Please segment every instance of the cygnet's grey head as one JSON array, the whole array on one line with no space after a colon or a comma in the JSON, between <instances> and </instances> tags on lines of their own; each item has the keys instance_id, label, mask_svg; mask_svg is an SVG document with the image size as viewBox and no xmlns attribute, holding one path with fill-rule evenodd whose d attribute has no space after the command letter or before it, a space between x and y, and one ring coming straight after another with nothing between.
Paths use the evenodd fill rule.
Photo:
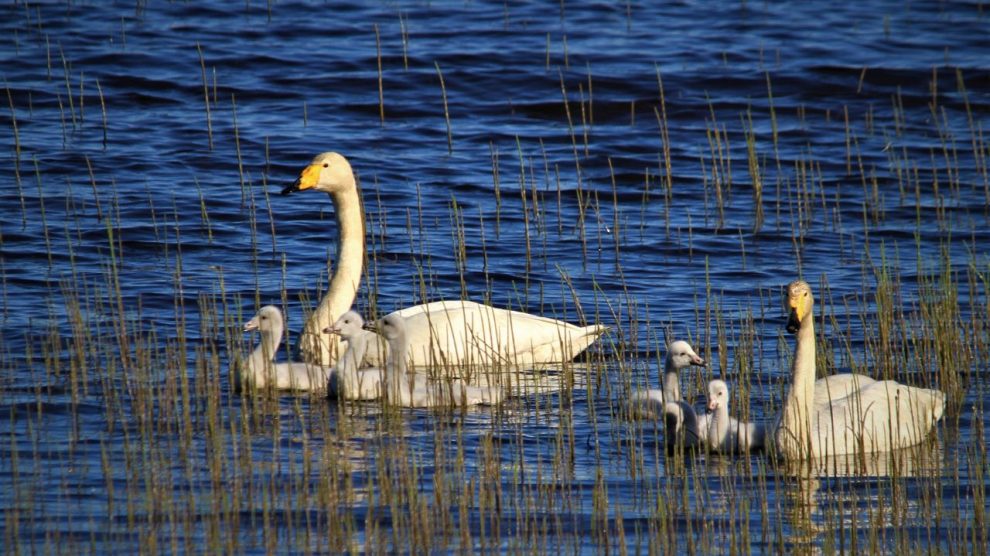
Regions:
<instances>
[{"instance_id":1,"label":"cygnet's grey head","mask_svg":"<svg viewBox=\"0 0 990 556\"><path fill-rule=\"evenodd\" d=\"M675 341L668 346L667 360L673 363L673 367L678 369L687 367L691 365L702 366L706 364L705 360L698 355L686 341Z\"/></svg>"},{"instance_id":2,"label":"cygnet's grey head","mask_svg":"<svg viewBox=\"0 0 990 556\"><path fill-rule=\"evenodd\" d=\"M352 310L345 313L339 317L333 325L324 329L323 332L329 334L337 334L345 339L353 337L363 329L364 325L364 321L360 314Z\"/></svg>"},{"instance_id":3,"label":"cygnet's grey head","mask_svg":"<svg viewBox=\"0 0 990 556\"><path fill-rule=\"evenodd\" d=\"M707 407L709 411L714 411L721 407L728 407L729 399L729 390L727 384L721 380L716 379L709 382L707 397L708 402Z\"/></svg>"},{"instance_id":4,"label":"cygnet's grey head","mask_svg":"<svg viewBox=\"0 0 990 556\"><path fill-rule=\"evenodd\" d=\"M243 329L245 332L254 330L258 330L264 333L270 333L275 330L280 330L283 325L283 320L281 310L275 306L269 305L261 308L256 315L245 324Z\"/></svg>"},{"instance_id":5,"label":"cygnet's grey head","mask_svg":"<svg viewBox=\"0 0 990 556\"><path fill-rule=\"evenodd\" d=\"M396 314L391 314L366 325L365 328L379 334L390 342L404 337L405 333L405 322L404 318Z\"/></svg>"}]
</instances>

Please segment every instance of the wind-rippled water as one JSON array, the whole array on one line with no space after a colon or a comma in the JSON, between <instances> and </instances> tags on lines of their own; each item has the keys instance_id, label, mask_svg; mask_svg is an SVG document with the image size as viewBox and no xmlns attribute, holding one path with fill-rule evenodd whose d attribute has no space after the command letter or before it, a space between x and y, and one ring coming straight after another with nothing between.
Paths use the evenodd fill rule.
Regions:
<instances>
[{"instance_id":1,"label":"wind-rippled water","mask_svg":"<svg viewBox=\"0 0 990 556\"><path fill-rule=\"evenodd\" d=\"M0 247L3 367L0 382L0 500L5 545L10 552L426 550L730 552L829 551L980 551L986 548L986 432L990 173L990 15L980 2L729 3L237 2L200 3L6 3L2 13ZM398 423L372 406L344 407L303 396L251 401L229 391L229 354L250 349L239 327L261 304L280 304L288 313L290 342L325 288L336 234L329 198L316 193L277 196L315 154L329 149L347 155L363 184L370 258L358 306L383 310L461 296L574 321L602 322L613 328L575 370L574 390L451 415L406 410ZM798 480L761 456L668 458L657 424L626 420L615 401L656 382L666 340L687 337L711 363L707 370L685 375L685 391L698 402L709 377L725 377L733 387L734 411L770 421L780 405L793 341L783 333L782 285L801 276L815 286L827 345L820 347L825 372L884 369L903 382L949 389L951 402L932 455L900 466Z\"/></svg>"}]
</instances>

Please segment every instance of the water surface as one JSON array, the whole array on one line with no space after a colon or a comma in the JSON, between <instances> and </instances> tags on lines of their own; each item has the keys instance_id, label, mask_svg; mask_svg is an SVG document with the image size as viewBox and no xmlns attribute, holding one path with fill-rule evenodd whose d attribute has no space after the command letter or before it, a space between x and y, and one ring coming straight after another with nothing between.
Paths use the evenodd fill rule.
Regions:
<instances>
[{"instance_id":1,"label":"water surface","mask_svg":"<svg viewBox=\"0 0 990 556\"><path fill-rule=\"evenodd\" d=\"M799 2L692 3L286 2L5 4L1 9L3 80L0 240L3 369L0 384L0 504L7 550L68 552L222 550L237 552L412 549L710 552L986 550L987 318L990 84L989 16L980 2L864 2L836 5ZM304 397L252 400L229 391L228 361L250 347L239 326L262 304L279 303L288 313L290 343L325 286L336 232L329 200L321 194L276 195L316 153L329 150L345 153L360 176L368 218L369 270L357 307L389 310L423 301L462 297L613 328L574 372L574 389L454 415L417 410L384 416L376 406L342 406ZM891 470L890 461L804 480L760 457L666 456L659 424L625 420L616 400L656 381L666 340L689 338L712 365L685 377L685 392L698 403L704 382L717 375L734 385L734 410L769 421L779 408L793 340L783 334L782 286L800 275L815 286L823 319L822 372L857 371L950 390L952 401L934 446Z\"/></svg>"}]
</instances>

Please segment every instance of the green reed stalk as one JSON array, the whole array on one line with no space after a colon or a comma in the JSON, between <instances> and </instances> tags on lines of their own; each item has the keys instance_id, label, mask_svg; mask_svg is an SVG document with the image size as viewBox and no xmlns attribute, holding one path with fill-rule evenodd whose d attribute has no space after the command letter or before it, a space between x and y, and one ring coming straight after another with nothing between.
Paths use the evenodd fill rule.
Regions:
<instances>
[{"instance_id":1,"label":"green reed stalk","mask_svg":"<svg viewBox=\"0 0 990 556\"><path fill-rule=\"evenodd\" d=\"M493 185L495 200L495 224L496 240L500 239L500 216L501 206L500 183L500 176L499 153L498 149L491 140L489 145L491 161Z\"/></svg>"},{"instance_id":2,"label":"green reed stalk","mask_svg":"<svg viewBox=\"0 0 990 556\"><path fill-rule=\"evenodd\" d=\"M384 126L385 120L385 115L383 91L383 76L382 55L380 34L379 29L377 24L374 24L373 29L374 27L376 50L378 85L379 109L380 122L381 126Z\"/></svg>"},{"instance_id":3,"label":"green reed stalk","mask_svg":"<svg viewBox=\"0 0 990 556\"><path fill-rule=\"evenodd\" d=\"M59 51L62 61L66 93L69 104L69 110L73 129L77 129L77 125L72 90L70 80L70 73L67 60L60 44L59 46Z\"/></svg>"},{"instance_id":4,"label":"green reed stalk","mask_svg":"<svg viewBox=\"0 0 990 556\"><path fill-rule=\"evenodd\" d=\"M205 64L205 59L201 45L197 42L196 47L201 68L201 73L203 85L203 94L206 119L208 142L208 147L210 151L214 150L212 127L212 121L209 96L209 92L207 76Z\"/></svg>"},{"instance_id":5,"label":"green reed stalk","mask_svg":"<svg viewBox=\"0 0 990 556\"><path fill-rule=\"evenodd\" d=\"M26 206L22 187L20 169L20 162L21 150L20 139L12 93L5 79L4 85L7 95L9 108L11 115L11 123L14 139L14 168L15 180L18 190L18 197L20 202L22 217L22 230L26 228Z\"/></svg>"},{"instance_id":6,"label":"green reed stalk","mask_svg":"<svg viewBox=\"0 0 990 556\"><path fill-rule=\"evenodd\" d=\"M435 60L435 66L440 83L442 95L444 117L447 131L447 137L448 155L452 154L452 131L445 84L439 64Z\"/></svg>"},{"instance_id":7,"label":"green reed stalk","mask_svg":"<svg viewBox=\"0 0 990 556\"><path fill-rule=\"evenodd\" d=\"M526 173L525 160L520 140L517 135L516 139L517 153L519 157L520 170L519 179L521 210L523 217L523 227L525 246L525 259L524 290L528 292L529 288L529 284L532 267L532 251L529 209L527 203Z\"/></svg>"}]
</instances>

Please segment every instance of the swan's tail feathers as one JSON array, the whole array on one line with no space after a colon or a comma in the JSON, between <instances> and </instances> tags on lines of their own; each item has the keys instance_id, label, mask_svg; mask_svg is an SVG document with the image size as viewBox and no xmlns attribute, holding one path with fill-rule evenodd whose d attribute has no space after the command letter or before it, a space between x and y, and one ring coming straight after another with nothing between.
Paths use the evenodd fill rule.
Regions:
<instances>
[{"instance_id":1,"label":"swan's tail feathers","mask_svg":"<svg viewBox=\"0 0 990 556\"><path fill-rule=\"evenodd\" d=\"M588 325L590 326L581 327L582 332L587 336L591 337L596 338L600 336L609 330L609 327L605 325Z\"/></svg>"},{"instance_id":2,"label":"swan's tail feathers","mask_svg":"<svg viewBox=\"0 0 990 556\"><path fill-rule=\"evenodd\" d=\"M941 419L944 413L946 396L945 393L939 390L929 390L931 397L932 417L934 423Z\"/></svg>"},{"instance_id":3,"label":"swan's tail feathers","mask_svg":"<svg viewBox=\"0 0 990 556\"><path fill-rule=\"evenodd\" d=\"M609 330L609 327L604 325L591 325L579 328L580 333L577 337L573 339L573 356L576 356L584 351L602 335Z\"/></svg>"}]
</instances>

